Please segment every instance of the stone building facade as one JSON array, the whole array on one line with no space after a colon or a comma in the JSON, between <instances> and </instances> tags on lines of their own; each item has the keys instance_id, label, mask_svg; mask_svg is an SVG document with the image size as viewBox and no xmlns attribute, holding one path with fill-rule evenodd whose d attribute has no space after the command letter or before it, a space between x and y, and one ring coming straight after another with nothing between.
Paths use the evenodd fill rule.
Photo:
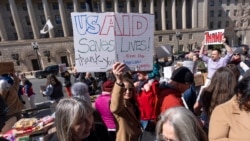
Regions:
<instances>
[{"instance_id":1,"label":"stone building facade","mask_svg":"<svg viewBox=\"0 0 250 141\"><path fill-rule=\"evenodd\" d=\"M230 42L230 44L234 46L240 43L244 43L248 44L247 38L249 35L250 20L242 20L245 14L249 13L248 9L249 2L242 0L154 0L0 0L0 62L15 61L16 70L22 72L39 70L49 65L65 63L68 67L72 67L74 63L74 57L73 35L70 12L83 12L91 10L86 1L90 1L94 12L120 12L149 13L155 15L155 36L154 43L155 47L166 44L170 44L173 48L174 52L192 50L196 49L200 46L204 36L204 31L225 28L227 31L226 35ZM48 19L50 19L54 27L48 34L40 34L40 31L44 26ZM38 46L39 50L34 50L34 42L36 47ZM244 8L244 14L241 13ZM177 33L181 33L179 37Z\"/></svg>"}]
</instances>

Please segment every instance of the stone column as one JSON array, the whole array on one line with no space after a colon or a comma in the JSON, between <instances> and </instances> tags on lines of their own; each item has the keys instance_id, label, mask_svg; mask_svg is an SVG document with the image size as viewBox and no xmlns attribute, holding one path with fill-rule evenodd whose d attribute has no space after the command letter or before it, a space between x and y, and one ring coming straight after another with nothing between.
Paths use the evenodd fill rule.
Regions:
<instances>
[{"instance_id":1,"label":"stone column","mask_svg":"<svg viewBox=\"0 0 250 141\"><path fill-rule=\"evenodd\" d=\"M47 0L42 0L44 12L46 20L46 21L51 17L50 14L49 8ZM49 34L50 38L54 38L55 34L54 33L54 29L50 29L52 30L49 30Z\"/></svg>"},{"instance_id":2,"label":"stone column","mask_svg":"<svg viewBox=\"0 0 250 141\"><path fill-rule=\"evenodd\" d=\"M36 39L40 38L40 34L38 28L37 22L35 14L31 0L26 0L27 6L29 17L31 24L32 29L34 37L34 39Z\"/></svg>"},{"instance_id":3,"label":"stone column","mask_svg":"<svg viewBox=\"0 0 250 141\"><path fill-rule=\"evenodd\" d=\"M114 12L119 12L118 5L118 0L114 0Z\"/></svg>"},{"instance_id":4,"label":"stone column","mask_svg":"<svg viewBox=\"0 0 250 141\"><path fill-rule=\"evenodd\" d=\"M143 9L142 0L138 0L138 9L139 13L143 13Z\"/></svg>"},{"instance_id":5,"label":"stone column","mask_svg":"<svg viewBox=\"0 0 250 141\"><path fill-rule=\"evenodd\" d=\"M203 27L206 28L208 27L208 0L204 0L204 5L203 5L204 7L203 10L204 8L203 12L204 10L203 17Z\"/></svg>"},{"instance_id":6,"label":"stone column","mask_svg":"<svg viewBox=\"0 0 250 141\"><path fill-rule=\"evenodd\" d=\"M197 0L192 0L192 28L197 28L197 15L198 17L197 12Z\"/></svg>"},{"instance_id":7,"label":"stone column","mask_svg":"<svg viewBox=\"0 0 250 141\"><path fill-rule=\"evenodd\" d=\"M154 0L150 0L150 14L154 14Z\"/></svg>"},{"instance_id":8,"label":"stone column","mask_svg":"<svg viewBox=\"0 0 250 141\"><path fill-rule=\"evenodd\" d=\"M17 32L18 40L22 40L24 39L24 35L23 30L21 25L20 16L18 14L15 2L15 0L9 0L9 3L11 12L15 26L16 32Z\"/></svg>"},{"instance_id":9,"label":"stone column","mask_svg":"<svg viewBox=\"0 0 250 141\"><path fill-rule=\"evenodd\" d=\"M74 13L75 12L79 12L79 7L78 0L73 0Z\"/></svg>"},{"instance_id":10,"label":"stone column","mask_svg":"<svg viewBox=\"0 0 250 141\"><path fill-rule=\"evenodd\" d=\"M175 0L172 0L172 29L176 29L176 4Z\"/></svg>"},{"instance_id":11,"label":"stone column","mask_svg":"<svg viewBox=\"0 0 250 141\"><path fill-rule=\"evenodd\" d=\"M4 41L8 40L7 31L6 33L6 28L3 21L4 21L2 17L2 13L0 13L0 36L2 41Z\"/></svg>"},{"instance_id":12,"label":"stone column","mask_svg":"<svg viewBox=\"0 0 250 141\"><path fill-rule=\"evenodd\" d=\"M185 29L186 29L186 0L182 0L182 28Z\"/></svg>"},{"instance_id":13,"label":"stone column","mask_svg":"<svg viewBox=\"0 0 250 141\"><path fill-rule=\"evenodd\" d=\"M161 0L161 18L162 26L162 30L166 30L166 11L165 4L165 0Z\"/></svg>"},{"instance_id":14,"label":"stone column","mask_svg":"<svg viewBox=\"0 0 250 141\"><path fill-rule=\"evenodd\" d=\"M127 13L130 13L131 11L131 4L130 0L126 0L126 4L127 8L126 6L127 10Z\"/></svg>"},{"instance_id":15,"label":"stone column","mask_svg":"<svg viewBox=\"0 0 250 141\"><path fill-rule=\"evenodd\" d=\"M106 11L106 7L105 0L101 0L101 12L105 12Z\"/></svg>"},{"instance_id":16,"label":"stone column","mask_svg":"<svg viewBox=\"0 0 250 141\"><path fill-rule=\"evenodd\" d=\"M64 3L63 5L63 0L58 0L59 6L59 10L62 23L63 30L64 34L64 37L68 37L69 35L69 30L67 20L65 15L66 13L65 12Z\"/></svg>"}]
</instances>

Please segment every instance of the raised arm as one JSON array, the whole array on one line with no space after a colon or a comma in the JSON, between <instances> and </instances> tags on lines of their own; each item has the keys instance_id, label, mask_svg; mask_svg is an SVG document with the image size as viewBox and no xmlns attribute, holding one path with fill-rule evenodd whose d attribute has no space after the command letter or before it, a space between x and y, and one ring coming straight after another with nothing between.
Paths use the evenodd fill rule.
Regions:
<instances>
[{"instance_id":1,"label":"raised arm","mask_svg":"<svg viewBox=\"0 0 250 141\"><path fill-rule=\"evenodd\" d=\"M223 38L223 46L224 44L226 51L227 49L227 54L232 54L233 53L232 49L226 42L226 38Z\"/></svg>"},{"instance_id":2,"label":"raised arm","mask_svg":"<svg viewBox=\"0 0 250 141\"><path fill-rule=\"evenodd\" d=\"M124 68L125 68L125 64L121 63L118 62L113 65L113 73L116 79L115 85L114 85L111 97L110 109L112 113L119 114L121 110L122 110L124 106L123 101L123 97L124 87L123 80L122 76Z\"/></svg>"},{"instance_id":3,"label":"raised arm","mask_svg":"<svg viewBox=\"0 0 250 141\"><path fill-rule=\"evenodd\" d=\"M202 42L202 45L200 49L199 55L200 59L203 55L204 50L205 46L205 38Z\"/></svg>"}]
</instances>

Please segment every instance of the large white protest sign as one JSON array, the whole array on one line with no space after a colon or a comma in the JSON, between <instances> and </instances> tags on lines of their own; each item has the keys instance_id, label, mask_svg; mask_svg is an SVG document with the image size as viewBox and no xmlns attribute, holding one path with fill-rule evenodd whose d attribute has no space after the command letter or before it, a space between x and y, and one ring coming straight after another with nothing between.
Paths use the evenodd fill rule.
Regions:
<instances>
[{"instance_id":1,"label":"large white protest sign","mask_svg":"<svg viewBox=\"0 0 250 141\"><path fill-rule=\"evenodd\" d=\"M123 62L128 65L131 70L152 70L153 64L153 54L154 32L154 15L145 14L127 13L94 13L86 12L82 13L75 12L71 13L74 36L75 60L76 67L79 72L85 72L89 71L100 72L100 71L104 72L111 68L114 62L118 61Z\"/></svg>"},{"instance_id":2,"label":"large white protest sign","mask_svg":"<svg viewBox=\"0 0 250 141\"><path fill-rule=\"evenodd\" d=\"M205 31L205 45L221 44L224 42L222 41L224 37L224 29L218 29L220 30Z\"/></svg>"}]
</instances>

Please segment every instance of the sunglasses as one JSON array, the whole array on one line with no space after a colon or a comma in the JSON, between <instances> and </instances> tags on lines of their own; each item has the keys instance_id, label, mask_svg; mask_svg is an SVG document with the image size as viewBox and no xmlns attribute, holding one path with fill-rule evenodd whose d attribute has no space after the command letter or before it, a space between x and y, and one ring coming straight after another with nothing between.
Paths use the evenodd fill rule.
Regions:
<instances>
[{"instance_id":1,"label":"sunglasses","mask_svg":"<svg viewBox=\"0 0 250 141\"><path fill-rule=\"evenodd\" d=\"M133 88L125 88L125 91L127 91L131 92L135 89Z\"/></svg>"}]
</instances>

